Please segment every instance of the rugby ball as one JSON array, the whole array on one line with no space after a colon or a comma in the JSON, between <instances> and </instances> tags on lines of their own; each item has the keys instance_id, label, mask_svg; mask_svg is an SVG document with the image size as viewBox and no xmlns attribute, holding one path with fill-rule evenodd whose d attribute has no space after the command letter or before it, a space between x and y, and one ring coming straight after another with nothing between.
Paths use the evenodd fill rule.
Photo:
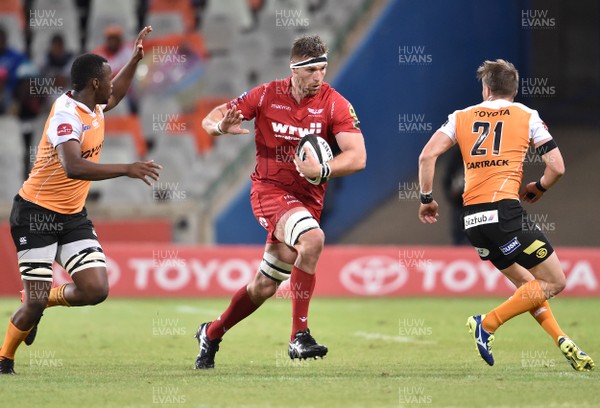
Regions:
<instances>
[{"instance_id":1,"label":"rugby ball","mask_svg":"<svg viewBox=\"0 0 600 408\"><path fill-rule=\"evenodd\" d=\"M306 153L304 147L306 144L308 152L322 164L330 161L333 157L332 149L328 143L321 137L314 134L306 134L300 141L297 147L296 153L300 160L304 161L306 157ZM324 184L328 179L322 180L320 176L315 177L317 178L311 178L305 177L308 182L315 185Z\"/></svg>"}]
</instances>

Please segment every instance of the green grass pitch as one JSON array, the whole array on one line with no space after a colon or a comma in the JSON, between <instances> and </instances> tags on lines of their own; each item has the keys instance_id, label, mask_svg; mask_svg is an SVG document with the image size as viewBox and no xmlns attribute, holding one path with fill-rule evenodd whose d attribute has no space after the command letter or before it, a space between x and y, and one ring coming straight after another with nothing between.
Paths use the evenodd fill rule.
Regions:
<instances>
[{"instance_id":1,"label":"green grass pitch","mask_svg":"<svg viewBox=\"0 0 600 408\"><path fill-rule=\"evenodd\" d=\"M547 335L527 313L514 319L498 330L494 348L496 366L488 367L479 357L465 327L467 315L486 312L499 303L500 299L317 299L311 305L310 325L316 340L329 346L329 356L323 360L290 361L287 356L291 303L285 299L271 299L252 316L230 331L223 339L214 370L198 371L192 369L198 348L193 336L199 323L212 319L228 305L228 299L155 299L133 300L111 299L96 307L76 308L54 308L46 311L35 343L31 347L21 346L16 357L16 376L0 376L0 406L82 407L326 407L600 407L600 390L598 372L579 373L573 370ZM590 355L600 360L599 299L558 299L551 301L555 315L566 332ZM20 301L16 298L0 300L3 337L8 317Z\"/></svg>"}]
</instances>

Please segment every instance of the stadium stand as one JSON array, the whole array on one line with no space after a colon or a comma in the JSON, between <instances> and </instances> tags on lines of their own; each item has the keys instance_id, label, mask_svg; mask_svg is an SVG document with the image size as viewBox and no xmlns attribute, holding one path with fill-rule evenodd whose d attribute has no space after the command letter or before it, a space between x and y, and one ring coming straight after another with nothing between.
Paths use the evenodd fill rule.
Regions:
<instances>
[{"instance_id":1,"label":"stadium stand","mask_svg":"<svg viewBox=\"0 0 600 408\"><path fill-rule=\"evenodd\" d=\"M235 17L228 13L220 13L222 14L205 15L203 24L202 25L202 32L207 50L211 56L225 55L229 54L233 45L236 32L239 30L239 23Z\"/></svg>"},{"instance_id":2,"label":"stadium stand","mask_svg":"<svg viewBox=\"0 0 600 408\"><path fill-rule=\"evenodd\" d=\"M8 46L22 52L25 51L25 40L23 34L23 29L25 25L25 19L23 13L23 8L20 0L3 0L0 4L0 26L6 30L7 34L7 40Z\"/></svg>"},{"instance_id":3,"label":"stadium stand","mask_svg":"<svg viewBox=\"0 0 600 408\"><path fill-rule=\"evenodd\" d=\"M124 46L129 49L138 29L147 23L154 27L145 44L146 54L127 99L106 115L106 137L101 158L104 163L154 159L165 167L160 180L168 189L175 185L190 199L203 203L201 207L213 211L211 203L239 179L247 179L249 170L243 166L253 157L253 134L214 139L201 128L201 119L215 106L225 102L260 83L289 76L289 46L295 37L314 28L329 41L336 33L328 26L326 2L267 0L229 0L225 1L159 0L130 1L114 0L3 0L0 4L0 25L8 32L8 44L21 51L39 68L43 67L52 36L57 33L63 36L66 53L98 52L105 41L108 27L119 27L123 34ZM120 179L94 183L87 204L101 213L109 205L111 214L128 213L130 205L159 206L169 218L169 203L180 205L181 195L158 200L153 190L139 181ZM0 122L0 132L11 135L1 140L0 163L4 188L0 200L0 208L9 208L13 196L20 186L27 162L14 166L14 157L24 157L25 151L19 120L12 116L3 116ZM60 93L46 92L42 112L34 122L33 145L30 156L34 156L48 112L53 101ZM352 0L353 4L369 0Z\"/></svg>"},{"instance_id":4,"label":"stadium stand","mask_svg":"<svg viewBox=\"0 0 600 408\"><path fill-rule=\"evenodd\" d=\"M23 161L19 159L25 154L24 147L21 138L20 125L18 120L12 116L5 115L0 117L0 184L3 188L0 188L0 200L10 202L20 187L22 182L23 166Z\"/></svg>"},{"instance_id":5,"label":"stadium stand","mask_svg":"<svg viewBox=\"0 0 600 408\"><path fill-rule=\"evenodd\" d=\"M151 23L154 21L163 25L155 27L159 30L156 35L166 35L174 33L178 33L189 32L193 30L196 22L196 13L191 2L187 0L150 0L148 18L145 25L151 25L155 28L154 24ZM178 23L178 26L173 25L174 21ZM160 31L164 29L166 31Z\"/></svg>"},{"instance_id":6,"label":"stadium stand","mask_svg":"<svg viewBox=\"0 0 600 408\"><path fill-rule=\"evenodd\" d=\"M143 135L139 117L132 115L126 116L108 116L105 121L105 139L115 139L124 138L129 139L136 153L136 157L144 157L147 152L147 146Z\"/></svg>"},{"instance_id":7,"label":"stadium stand","mask_svg":"<svg viewBox=\"0 0 600 408\"><path fill-rule=\"evenodd\" d=\"M136 2L132 1L108 0L91 0L88 19L87 33L86 50L92 50L101 44L104 37L104 31L107 26L114 25L120 26L123 30L126 42L135 38L138 25L135 6Z\"/></svg>"},{"instance_id":8,"label":"stadium stand","mask_svg":"<svg viewBox=\"0 0 600 408\"><path fill-rule=\"evenodd\" d=\"M36 0L32 7L34 14L30 18L29 23L29 27L31 31L32 41L30 48L30 54L34 62L39 65L40 59L44 57L45 53L49 47L50 39L53 33L61 33L67 50L75 53L79 53L81 36L79 24L79 15L78 10L73 0L62 0L55 2L51 2L40 0Z\"/></svg>"}]
</instances>

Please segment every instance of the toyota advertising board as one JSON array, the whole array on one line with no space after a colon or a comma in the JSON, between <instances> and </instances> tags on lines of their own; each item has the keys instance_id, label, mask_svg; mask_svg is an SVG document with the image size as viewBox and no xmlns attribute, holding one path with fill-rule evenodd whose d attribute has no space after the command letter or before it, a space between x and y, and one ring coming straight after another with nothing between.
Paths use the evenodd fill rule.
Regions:
<instances>
[{"instance_id":1,"label":"toyota advertising board","mask_svg":"<svg viewBox=\"0 0 600 408\"><path fill-rule=\"evenodd\" d=\"M388 296L510 296L514 291L512 284L488 262L481 262L475 250L467 247L365 247L329 246L324 251L318 266L318 278L315 292L317 296L369 297ZM105 244L105 249L112 296L131 297L208 297L229 296L253 277L261 260L263 246L225 246L213 247L179 246L160 244ZM567 286L560 296L600 296L600 250L589 249L557 248L567 279ZM15 256L3 251L3 265L13 265L1 269L2 281L0 295L15 295L21 288ZM55 263L55 285L61 284L71 278ZM289 289L289 281L280 286L280 296L284 296Z\"/></svg>"}]
</instances>

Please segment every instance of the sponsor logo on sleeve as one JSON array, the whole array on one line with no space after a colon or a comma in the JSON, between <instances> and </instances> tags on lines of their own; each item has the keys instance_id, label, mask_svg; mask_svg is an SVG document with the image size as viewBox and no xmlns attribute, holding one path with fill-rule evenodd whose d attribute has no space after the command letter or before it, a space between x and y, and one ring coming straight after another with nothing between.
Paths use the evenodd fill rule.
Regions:
<instances>
[{"instance_id":1,"label":"sponsor logo on sleeve","mask_svg":"<svg viewBox=\"0 0 600 408\"><path fill-rule=\"evenodd\" d=\"M508 255L512 253L521 246L521 244L517 238L518 237L514 237L512 240L505 244L499 247L502 252L504 255Z\"/></svg>"},{"instance_id":2,"label":"sponsor logo on sleeve","mask_svg":"<svg viewBox=\"0 0 600 408\"><path fill-rule=\"evenodd\" d=\"M59 124L57 128L57 135L60 136L64 136L69 135L73 133L73 129L71 124L67 123L61 123L63 124Z\"/></svg>"},{"instance_id":3,"label":"sponsor logo on sleeve","mask_svg":"<svg viewBox=\"0 0 600 408\"><path fill-rule=\"evenodd\" d=\"M351 118L352 116L353 121L353 125L355 129L360 129L360 120L359 120L355 111L352 105L350 104L349 103L348 107Z\"/></svg>"}]
</instances>

